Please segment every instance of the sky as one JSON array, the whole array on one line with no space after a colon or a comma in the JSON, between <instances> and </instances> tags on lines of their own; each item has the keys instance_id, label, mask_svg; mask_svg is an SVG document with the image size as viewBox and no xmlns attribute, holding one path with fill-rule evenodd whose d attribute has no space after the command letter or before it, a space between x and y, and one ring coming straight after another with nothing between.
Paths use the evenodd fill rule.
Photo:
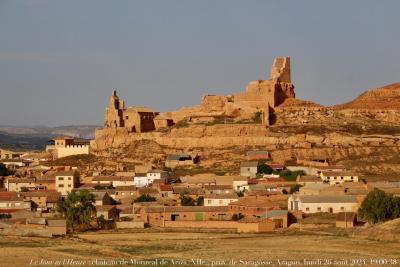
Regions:
<instances>
[{"instance_id":1,"label":"sky","mask_svg":"<svg viewBox=\"0 0 400 267\"><path fill-rule=\"evenodd\" d=\"M157 111L170 111L200 103L201 96L208 94L218 94L225 95L242 91L250 80L269 79L270 67L275 56L291 56L292 79L297 97L326 105L331 105L350 101L366 90L400 81L400 1L339 0L331 1L203 0L194 1L176 0L111 1L93 0L58 0L0 0L0 125L45 125L49 126L102 124L104 110L113 89L117 90L128 106L148 106Z\"/></svg>"}]
</instances>

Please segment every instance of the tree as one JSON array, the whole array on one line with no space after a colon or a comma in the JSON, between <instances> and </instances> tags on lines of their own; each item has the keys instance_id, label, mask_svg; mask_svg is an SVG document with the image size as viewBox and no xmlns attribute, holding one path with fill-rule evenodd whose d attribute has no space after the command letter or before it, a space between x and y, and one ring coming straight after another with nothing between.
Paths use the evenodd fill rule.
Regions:
<instances>
[{"instance_id":1,"label":"tree","mask_svg":"<svg viewBox=\"0 0 400 267\"><path fill-rule=\"evenodd\" d=\"M273 169L269 166L265 164L259 164L257 167L257 173L260 174L271 174L273 171Z\"/></svg>"},{"instance_id":2,"label":"tree","mask_svg":"<svg viewBox=\"0 0 400 267\"><path fill-rule=\"evenodd\" d=\"M197 198L196 201L196 206L204 206L204 198L205 197L201 196Z\"/></svg>"},{"instance_id":3,"label":"tree","mask_svg":"<svg viewBox=\"0 0 400 267\"><path fill-rule=\"evenodd\" d=\"M236 213L232 215L232 219L233 221L237 221L245 217L243 214L240 213L236 214Z\"/></svg>"},{"instance_id":4,"label":"tree","mask_svg":"<svg viewBox=\"0 0 400 267\"><path fill-rule=\"evenodd\" d=\"M104 229L106 225L107 222L104 216L105 215L99 215L101 216L97 217L97 222L98 226L100 229Z\"/></svg>"},{"instance_id":5,"label":"tree","mask_svg":"<svg viewBox=\"0 0 400 267\"><path fill-rule=\"evenodd\" d=\"M72 234L77 226L81 226L88 225L95 216L96 209L93 203L95 203L95 196L85 189L79 192L73 191L65 198L60 199L57 203L56 209L66 220L68 229Z\"/></svg>"},{"instance_id":6,"label":"tree","mask_svg":"<svg viewBox=\"0 0 400 267\"><path fill-rule=\"evenodd\" d=\"M12 174L3 163L0 163L0 176L7 176L11 174Z\"/></svg>"},{"instance_id":7,"label":"tree","mask_svg":"<svg viewBox=\"0 0 400 267\"><path fill-rule=\"evenodd\" d=\"M30 190L26 187L21 187L21 192L27 192Z\"/></svg>"},{"instance_id":8,"label":"tree","mask_svg":"<svg viewBox=\"0 0 400 267\"><path fill-rule=\"evenodd\" d=\"M195 206L195 201L192 197L182 194L181 194L180 198L181 202L181 206Z\"/></svg>"},{"instance_id":9,"label":"tree","mask_svg":"<svg viewBox=\"0 0 400 267\"><path fill-rule=\"evenodd\" d=\"M156 198L146 194L142 195L139 196L139 197L134 200L134 202L151 202L156 201Z\"/></svg>"},{"instance_id":10,"label":"tree","mask_svg":"<svg viewBox=\"0 0 400 267\"><path fill-rule=\"evenodd\" d=\"M368 194L362 203L359 212L360 216L367 221L374 224L380 222L390 219L394 218L394 215L398 215L399 211L395 211L397 206L398 202L397 198L393 198L391 195L387 195L384 191L376 188Z\"/></svg>"},{"instance_id":11,"label":"tree","mask_svg":"<svg viewBox=\"0 0 400 267\"><path fill-rule=\"evenodd\" d=\"M293 185L292 185L290 189L289 193L292 194L299 191L299 190L301 186L297 184Z\"/></svg>"}]
</instances>

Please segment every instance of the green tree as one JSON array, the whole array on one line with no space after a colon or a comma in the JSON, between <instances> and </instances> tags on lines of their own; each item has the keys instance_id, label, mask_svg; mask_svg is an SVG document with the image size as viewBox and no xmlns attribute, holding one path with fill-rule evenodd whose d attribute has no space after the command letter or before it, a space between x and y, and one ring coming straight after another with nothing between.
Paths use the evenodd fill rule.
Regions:
<instances>
[{"instance_id":1,"label":"green tree","mask_svg":"<svg viewBox=\"0 0 400 267\"><path fill-rule=\"evenodd\" d=\"M180 198L181 202L181 206L195 206L195 201L192 197L182 194L181 194Z\"/></svg>"},{"instance_id":2,"label":"green tree","mask_svg":"<svg viewBox=\"0 0 400 267\"><path fill-rule=\"evenodd\" d=\"M104 216L105 215L99 215L101 216L97 217L97 222L98 226L100 229L104 229L106 225L107 222Z\"/></svg>"},{"instance_id":3,"label":"green tree","mask_svg":"<svg viewBox=\"0 0 400 267\"><path fill-rule=\"evenodd\" d=\"M151 202L156 201L156 198L146 194L142 195L139 196L139 197L134 200L134 202Z\"/></svg>"},{"instance_id":4,"label":"green tree","mask_svg":"<svg viewBox=\"0 0 400 267\"><path fill-rule=\"evenodd\" d=\"M392 196L387 194L383 191L376 188L368 194L362 203L359 210L359 214L362 218L371 223L376 223L391 219L398 213L398 211L394 211L395 207L395 202L397 206L397 200L394 200Z\"/></svg>"},{"instance_id":5,"label":"green tree","mask_svg":"<svg viewBox=\"0 0 400 267\"><path fill-rule=\"evenodd\" d=\"M7 176L11 174L12 174L3 163L0 163L0 176Z\"/></svg>"},{"instance_id":6,"label":"green tree","mask_svg":"<svg viewBox=\"0 0 400 267\"><path fill-rule=\"evenodd\" d=\"M237 221L245 217L243 214L240 213L236 214L236 213L232 215L232 219L233 221Z\"/></svg>"},{"instance_id":7,"label":"green tree","mask_svg":"<svg viewBox=\"0 0 400 267\"><path fill-rule=\"evenodd\" d=\"M257 167L257 173L260 174L271 174L273 171L273 169L269 166L265 164L259 164Z\"/></svg>"},{"instance_id":8,"label":"green tree","mask_svg":"<svg viewBox=\"0 0 400 267\"><path fill-rule=\"evenodd\" d=\"M96 209L94 205L95 201L95 196L85 189L79 192L73 191L65 198L60 199L57 203L56 210L58 212L66 219L67 225L69 232L73 233L75 228L79 226L87 226L95 216Z\"/></svg>"},{"instance_id":9,"label":"green tree","mask_svg":"<svg viewBox=\"0 0 400 267\"><path fill-rule=\"evenodd\" d=\"M205 197L201 196L197 198L196 201L196 206L204 206L204 198Z\"/></svg>"},{"instance_id":10,"label":"green tree","mask_svg":"<svg viewBox=\"0 0 400 267\"><path fill-rule=\"evenodd\" d=\"M290 189L289 193L292 194L299 191L299 190L301 186L297 184L293 185L292 185Z\"/></svg>"}]
</instances>

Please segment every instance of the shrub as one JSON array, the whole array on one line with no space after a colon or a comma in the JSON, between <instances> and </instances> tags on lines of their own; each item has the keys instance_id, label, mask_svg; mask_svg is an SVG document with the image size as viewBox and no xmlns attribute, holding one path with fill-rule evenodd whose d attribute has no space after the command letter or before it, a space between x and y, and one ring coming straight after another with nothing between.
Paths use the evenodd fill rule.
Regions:
<instances>
[{"instance_id":1,"label":"shrub","mask_svg":"<svg viewBox=\"0 0 400 267\"><path fill-rule=\"evenodd\" d=\"M181 206L195 206L195 200L189 196L182 194L180 197L181 202Z\"/></svg>"},{"instance_id":2,"label":"shrub","mask_svg":"<svg viewBox=\"0 0 400 267\"><path fill-rule=\"evenodd\" d=\"M269 166L265 164L259 164L257 167L257 173L260 174L271 174L273 171L273 169Z\"/></svg>"},{"instance_id":3,"label":"shrub","mask_svg":"<svg viewBox=\"0 0 400 267\"><path fill-rule=\"evenodd\" d=\"M151 202L156 201L156 198L146 194L142 195L144 194L141 195L133 201L136 203L139 202Z\"/></svg>"}]
</instances>

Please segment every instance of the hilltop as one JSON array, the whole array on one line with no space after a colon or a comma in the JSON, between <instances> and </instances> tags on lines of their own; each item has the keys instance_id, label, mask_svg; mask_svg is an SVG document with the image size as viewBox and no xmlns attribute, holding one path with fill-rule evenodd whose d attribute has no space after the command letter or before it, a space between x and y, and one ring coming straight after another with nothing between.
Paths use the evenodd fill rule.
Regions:
<instances>
[{"instance_id":1,"label":"hilltop","mask_svg":"<svg viewBox=\"0 0 400 267\"><path fill-rule=\"evenodd\" d=\"M381 87L368 90L352 101L347 103L335 106L336 108L341 109L370 109L385 110L389 109L400 110L400 83L395 83Z\"/></svg>"}]
</instances>

